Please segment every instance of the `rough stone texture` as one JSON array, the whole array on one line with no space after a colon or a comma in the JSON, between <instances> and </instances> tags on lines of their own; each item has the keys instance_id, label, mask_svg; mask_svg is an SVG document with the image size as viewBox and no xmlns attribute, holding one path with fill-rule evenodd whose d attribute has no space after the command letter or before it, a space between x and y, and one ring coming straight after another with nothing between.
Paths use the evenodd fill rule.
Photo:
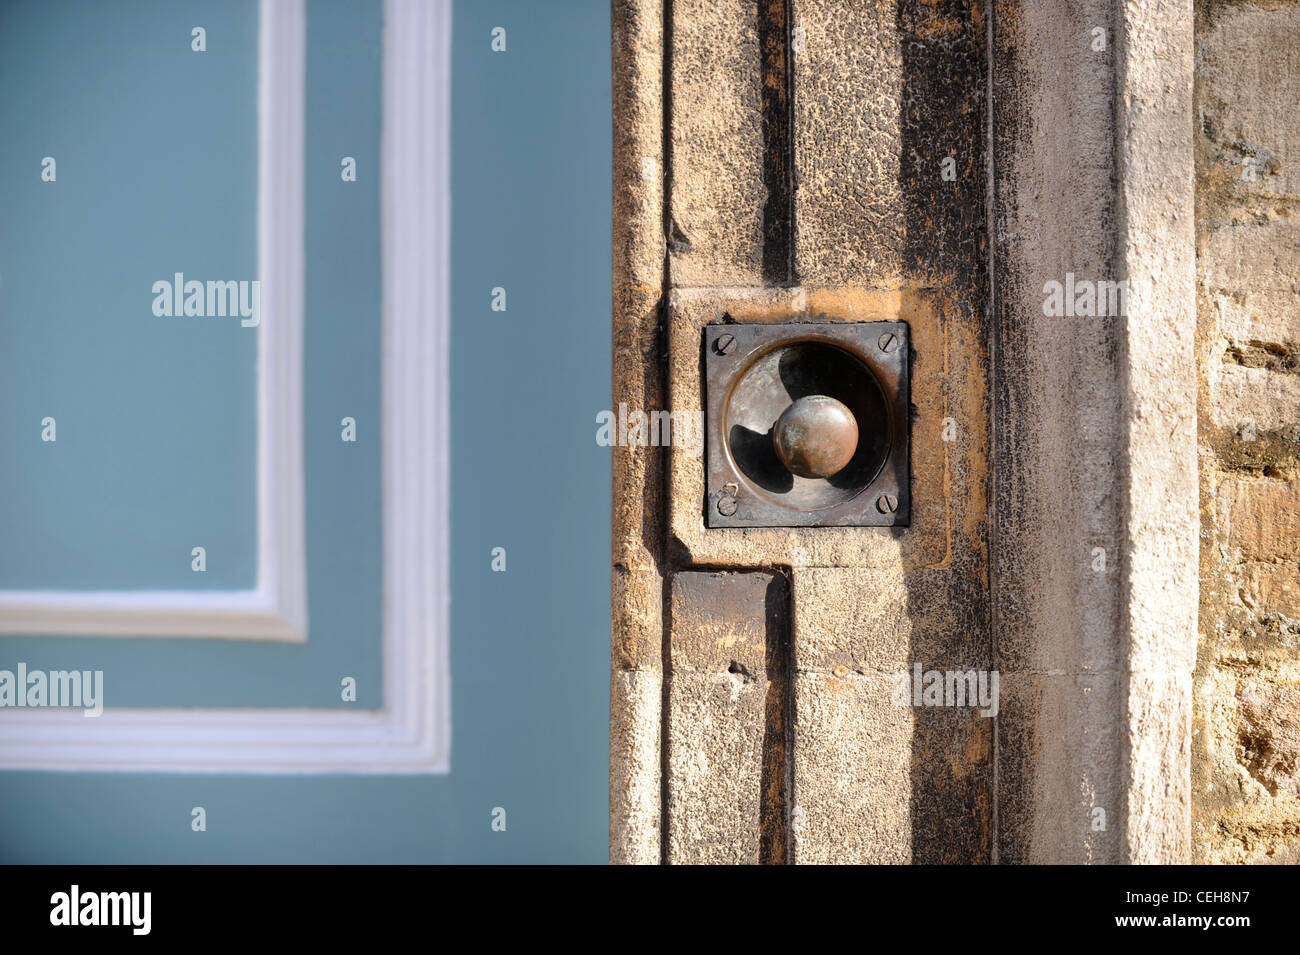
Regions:
<instances>
[{"instance_id":1,"label":"rough stone texture","mask_svg":"<svg viewBox=\"0 0 1300 955\"><path fill-rule=\"evenodd\" d=\"M1231 345L1240 347L1258 343L1300 342L1300 221L1278 219L1224 226L1202 236L1204 247L1201 254L1200 273L1202 281L1216 292L1214 302L1218 312L1219 332Z\"/></svg>"},{"instance_id":2,"label":"rough stone texture","mask_svg":"<svg viewBox=\"0 0 1300 955\"><path fill-rule=\"evenodd\" d=\"M671 280L676 287L763 284L763 220L766 191L763 175L764 139L759 5L751 0L674 0L672 7L672 89L670 230Z\"/></svg>"},{"instance_id":3,"label":"rough stone texture","mask_svg":"<svg viewBox=\"0 0 1300 955\"><path fill-rule=\"evenodd\" d=\"M672 4L668 233L670 266L667 316L669 405L677 412L701 408L701 330L711 322L907 320L913 348L912 519L909 528L706 529L703 522L704 476L700 460L680 448L669 452L667 560L676 568L791 568L797 580L792 620L804 635L797 679L783 676L802 743L791 750L788 785L805 803L789 816L793 861L880 859L988 861L992 843L991 727L966 713L914 714L889 702L885 664L902 669L912 659L983 669L992 661L987 609L987 387L983 186L983 7L960 2L863 4L826 0ZM668 805L671 855L681 832L709 831L725 847L720 818L740 837L739 805L753 824L753 762L742 774L744 798L715 778L704 789L672 756L689 743L699 759L717 743L704 729L753 719L729 696L717 673L680 676L673 668L666 718L670 726ZM887 823L882 807L903 785L910 794ZM944 179L940 160L955 156L955 179ZM902 633L888 630L895 619L911 622ZM893 657L872 655L887 644Z\"/></svg>"},{"instance_id":4,"label":"rough stone texture","mask_svg":"<svg viewBox=\"0 0 1300 955\"><path fill-rule=\"evenodd\" d=\"M954 292L970 290L972 276L965 273L985 255L983 109L985 24L982 4L947 0L925 3L841 3L824 0L793 0L793 25L803 38L794 50L794 137L797 180L795 269L799 280L808 286L937 285ZM950 306L967 315L977 313L976 302L961 296ZM953 178L944 178L941 163L952 158Z\"/></svg>"},{"instance_id":5,"label":"rough stone texture","mask_svg":"<svg viewBox=\"0 0 1300 955\"><path fill-rule=\"evenodd\" d=\"M680 451L630 450L615 475L615 661L639 682L659 672L653 645L676 654L676 610L665 620L660 581L698 575L790 575L793 670L766 673L765 700L783 684L786 771L776 823L756 741L757 696L715 666L669 670L662 711L644 693L620 695L614 723L657 720L666 731L663 858L780 861L761 838L787 836L786 861L1104 862L1169 860L1186 855L1195 571L1192 442L1192 151L1190 4L1085 0L1067 6L998 0L988 23L982 5L945 0L853 3L846 0L675 1L615 0L615 75L633 76L670 130L657 140L642 104L616 128L616 236L615 393L688 411L701 407L700 329L708 322L901 319L911 323L914 349L913 522L907 529L705 529L702 462ZM1005 700L996 721L965 709L900 707L889 700L896 669L913 661L937 668L999 668ZM1128 319L1050 319L1043 315L1044 282L1133 279ZM620 734L633 800L616 805L623 846L610 854L630 862L651 858L647 732ZM1281 371L1253 337L1240 338L1234 364ZM1235 752L1240 705L1234 689L1222 701L1227 751ZM1242 455L1298 452L1282 435L1268 433ZM655 16L668 31L668 58L650 37ZM1284 293L1285 258L1275 258L1274 300ZM666 275L654 276L653 248L666 257ZM1099 25L1108 42L1098 51L1089 44ZM955 441L942 441L944 419L956 426ZM655 200L656 168L670 187Z\"/></svg>"},{"instance_id":6,"label":"rough stone texture","mask_svg":"<svg viewBox=\"0 0 1300 955\"><path fill-rule=\"evenodd\" d=\"M662 657L663 547L662 448L612 448L612 519L610 795L610 860L616 863L658 862L660 858L660 692ZM662 11L657 0L615 0L611 8L613 108L613 359L612 408L625 401L632 408L661 408L664 400L658 329L665 243L662 227L663 189Z\"/></svg>"},{"instance_id":7,"label":"rough stone texture","mask_svg":"<svg viewBox=\"0 0 1300 955\"><path fill-rule=\"evenodd\" d=\"M1195 678L1193 856L1197 861L1238 863L1295 862L1300 858L1300 794L1296 768L1300 755L1300 458L1296 442L1300 435L1300 296L1300 73L1300 6L1292 3L1230 3L1202 0L1197 5L1196 143L1198 262L1198 335L1201 520L1200 644Z\"/></svg>"},{"instance_id":8,"label":"rough stone texture","mask_svg":"<svg viewBox=\"0 0 1300 955\"><path fill-rule=\"evenodd\" d=\"M989 861L991 849L991 726L959 715L911 714L888 701L892 672L919 663L987 670L992 658L987 616L986 527L986 370L980 325L964 322L951 299L927 290L674 290L669 301L670 397L674 410L700 407L701 330L725 315L735 322L806 320L906 320L910 322L914 359L912 455L914 508L910 527L889 530L850 528L705 528L703 519L704 477L699 459L677 447L670 450L669 489L671 549L676 559L704 565L791 567L794 575L793 614L797 637L792 782L798 803L791 861ZM884 793L909 792L909 800L884 808ZM953 441L941 440L945 417L957 423ZM728 789L718 788L718 799L729 807L735 802ZM670 719L677 722L680 703L672 702Z\"/></svg>"},{"instance_id":9,"label":"rough stone texture","mask_svg":"<svg viewBox=\"0 0 1300 955\"><path fill-rule=\"evenodd\" d=\"M1264 612L1270 609L1292 619L1300 619L1300 570L1294 562L1273 563L1243 562L1237 566L1238 597L1245 606L1253 611Z\"/></svg>"},{"instance_id":10,"label":"rough stone texture","mask_svg":"<svg viewBox=\"0 0 1300 955\"><path fill-rule=\"evenodd\" d=\"M662 678L658 671L630 671L615 668L611 675L611 711L616 717L611 721L610 748L610 831L611 861L626 864L658 864L660 860L660 726Z\"/></svg>"},{"instance_id":11,"label":"rough stone texture","mask_svg":"<svg viewBox=\"0 0 1300 955\"><path fill-rule=\"evenodd\" d=\"M797 211L797 270L802 280L813 285L896 285L905 279L906 202L898 157L905 156L902 105L907 77L904 66L904 36L894 4L868 3L850 15L835 3L795 1L795 24L805 37L802 51L795 51L795 150L799 179ZM938 178L938 157L931 160L931 178Z\"/></svg>"},{"instance_id":12,"label":"rough stone texture","mask_svg":"<svg viewBox=\"0 0 1300 955\"><path fill-rule=\"evenodd\" d=\"M784 577L767 573L684 572L672 577L667 743L667 861L674 864L746 864L786 862L787 819L785 808L788 669L788 590Z\"/></svg>"},{"instance_id":13,"label":"rough stone texture","mask_svg":"<svg viewBox=\"0 0 1300 955\"><path fill-rule=\"evenodd\" d=\"M912 773L916 710L891 705L892 676L881 673L835 675L824 673L797 673L794 682L795 723L793 748L798 757L792 791L792 863L801 864L905 863L913 861L913 831Z\"/></svg>"},{"instance_id":14,"label":"rough stone texture","mask_svg":"<svg viewBox=\"0 0 1300 955\"><path fill-rule=\"evenodd\" d=\"M659 668L662 655L662 573L659 568L663 521L662 476L667 450L656 447L616 446L612 448L613 526L612 614L614 666L631 669ZM626 287L615 294L616 313L630 327L627 336L615 335L614 346L615 383L613 409L625 402L629 408L662 408L664 391L659 375L646 373L658 368L655 330L659 308L659 293Z\"/></svg>"},{"instance_id":15,"label":"rough stone texture","mask_svg":"<svg viewBox=\"0 0 1300 955\"><path fill-rule=\"evenodd\" d=\"M1187 133L1193 122L1192 86L1194 61L1191 0L1128 0L1120 5L1116 33L1120 103L1117 110L1118 256L1129 289L1127 321L1120 352L1124 506L1121 623L1127 659L1124 859L1137 863L1168 863L1186 860L1189 851L1191 691L1196 642L1198 580L1196 524L1197 512L1195 385L1195 280L1193 143Z\"/></svg>"},{"instance_id":16,"label":"rough stone texture","mask_svg":"<svg viewBox=\"0 0 1300 955\"><path fill-rule=\"evenodd\" d=\"M1223 507L1222 525L1226 528L1228 545L1243 561L1300 561L1300 483L1264 479L1254 481L1226 480L1219 486L1219 497Z\"/></svg>"},{"instance_id":17,"label":"rough stone texture","mask_svg":"<svg viewBox=\"0 0 1300 955\"><path fill-rule=\"evenodd\" d=\"M663 136L663 57L662 8L659 0L614 0L611 10L611 47L613 98L613 289L635 288L659 293L662 285L665 241L662 225L665 167ZM621 336L633 337L633 327L615 317L615 344ZM637 378L644 372L637 367Z\"/></svg>"},{"instance_id":18,"label":"rough stone texture","mask_svg":"<svg viewBox=\"0 0 1300 955\"><path fill-rule=\"evenodd\" d=\"M1202 184L1224 190L1217 198L1248 197L1281 204L1287 211L1295 211L1295 197L1300 195L1300 170L1294 163L1300 152L1300 127L1294 109L1300 98L1300 12L1293 3L1266 0L1256 3L1227 0L1202 0L1197 4L1199 116L1204 145L1217 152L1211 181ZM1206 224L1213 228L1224 220L1215 217ZM1215 210L1216 217L1227 210Z\"/></svg>"},{"instance_id":19,"label":"rough stone texture","mask_svg":"<svg viewBox=\"0 0 1300 955\"><path fill-rule=\"evenodd\" d=\"M1265 368L1239 366L1220 361L1217 368L1210 375L1210 407L1214 424L1221 428L1236 430L1252 426L1257 431L1280 431L1297 421L1296 409L1300 407L1300 376L1293 371L1275 371Z\"/></svg>"},{"instance_id":20,"label":"rough stone texture","mask_svg":"<svg viewBox=\"0 0 1300 955\"><path fill-rule=\"evenodd\" d=\"M899 565L889 568L796 568L792 577L795 597L794 638L798 668L805 672L833 672L842 666L851 672L863 673L873 670L893 672L918 662L937 667L965 663L969 666L986 666L990 655L986 630L978 617L979 602L951 590L954 577L947 569L906 569ZM968 577L968 588L983 588L983 580ZM843 599L853 593L854 600Z\"/></svg>"},{"instance_id":21,"label":"rough stone texture","mask_svg":"<svg viewBox=\"0 0 1300 955\"><path fill-rule=\"evenodd\" d=\"M1300 793L1300 687L1276 685L1244 678L1238 686L1240 709L1238 732L1242 761L1252 776L1274 796L1283 791L1293 794Z\"/></svg>"},{"instance_id":22,"label":"rough stone texture","mask_svg":"<svg viewBox=\"0 0 1300 955\"><path fill-rule=\"evenodd\" d=\"M795 734L793 750L794 861L852 863L989 861L992 841L992 718L976 717L972 708L917 707L894 698L900 671L910 680L915 663L925 670L987 670L992 667L983 582L950 569L906 569L897 565L892 568L797 568L793 569Z\"/></svg>"},{"instance_id":23,"label":"rough stone texture","mask_svg":"<svg viewBox=\"0 0 1300 955\"><path fill-rule=\"evenodd\" d=\"M1021 862L1027 859L1078 864L1108 864L1119 858L1123 826L1123 792L1119 775L1114 769L1115 755L1124 746L1124 725L1115 715L1121 712L1125 683L1117 672L1077 673L1008 672L1003 677L998 724L1001 786L1000 827L1004 841L1003 862ZM1033 780L1032 798L1011 798L1008 789L1023 780ZM1026 747L1018 744L1017 736L1053 741L1051 746ZM1048 757L1058 773L1044 771L1043 763Z\"/></svg>"},{"instance_id":24,"label":"rough stone texture","mask_svg":"<svg viewBox=\"0 0 1300 955\"><path fill-rule=\"evenodd\" d=\"M1103 0L1062 5L1019 0L997 0L993 19L994 340L993 350L994 403L990 458L994 462L992 588L995 649L1006 697L998 722L997 773L998 830L997 861L1004 863L1119 863L1124 814L1121 772L1123 701L1118 685L1124 660L1119 632L1122 556L1120 352L1123 324L1115 319L1044 316L1045 283L1075 277L1093 281L1118 279L1114 153L1116 80L1114 5ZM1093 808L1106 813L1106 830L1091 829ZM1093 30L1103 30L1104 48L1094 49Z\"/></svg>"}]
</instances>

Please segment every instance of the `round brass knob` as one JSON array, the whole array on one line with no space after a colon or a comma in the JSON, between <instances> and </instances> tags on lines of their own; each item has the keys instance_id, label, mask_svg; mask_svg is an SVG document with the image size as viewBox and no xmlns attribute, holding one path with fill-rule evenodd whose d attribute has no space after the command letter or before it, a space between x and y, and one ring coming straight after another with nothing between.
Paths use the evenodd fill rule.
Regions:
<instances>
[{"instance_id":1,"label":"round brass knob","mask_svg":"<svg viewBox=\"0 0 1300 955\"><path fill-rule=\"evenodd\" d=\"M856 450L859 436L857 423L849 408L836 399L821 394L798 398L783 412L773 427L773 441L778 458L790 472L805 478L827 478L842 470L852 459Z\"/></svg>"}]
</instances>

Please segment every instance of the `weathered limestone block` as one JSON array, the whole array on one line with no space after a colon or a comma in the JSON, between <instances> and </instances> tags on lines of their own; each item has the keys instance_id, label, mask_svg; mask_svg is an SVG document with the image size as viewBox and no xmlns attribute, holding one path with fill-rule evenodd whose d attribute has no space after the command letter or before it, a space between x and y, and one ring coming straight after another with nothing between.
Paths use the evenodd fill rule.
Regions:
<instances>
[{"instance_id":1,"label":"weathered limestone block","mask_svg":"<svg viewBox=\"0 0 1300 955\"><path fill-rule=\"evenodd\" d=\"M784 803L788 689L787 586L783 576L769 573L682 572L672 576L670 671L668 675L667 778L667 856L673 864L721 863L725 864L784 863L787 817Z\"/></svg>"},{"instance_id":2,"label":"weathered limestone block","mask_svg":"<svg viewBox=\"0 0 1300 955\"><path fill-rule=\"evenodd\" d=\"M1262 479L1255 481L1232 480L1223 482L1220 491L1225 510L1229 546L1240 552L1242 559L1263 561L1300 560L1300 483Z\"/></svg>"}]
</instances>

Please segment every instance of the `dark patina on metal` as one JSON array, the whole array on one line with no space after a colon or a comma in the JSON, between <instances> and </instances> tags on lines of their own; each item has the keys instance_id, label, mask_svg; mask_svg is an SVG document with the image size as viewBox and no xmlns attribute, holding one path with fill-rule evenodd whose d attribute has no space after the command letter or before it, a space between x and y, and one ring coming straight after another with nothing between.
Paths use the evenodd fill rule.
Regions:
<instances>
[{"instance_id":1,"label":"dark patina on metal","mask_svg":"<svg viewBox=\"0 0 1300 955\"><path fill-rule=\"evenodd\" d=\"M763 526L907 526L910 522L910 418L908 325L902 322L754 323L715 325L705 327L707 480L706 525L710 527Z\"/></svg>"},{"instance_id":2,"label":"dark patina on metal","mask_svg":"<svg viewBox=\"0 0 1300 955\"><path fill-rule=\"evenodd\" d=\"M859 436L856 420L849 409L840 401L825 395L808 395L796 399L778 419L773 428L773 443L778 457L786 469L799 476L809 478L827 478L844 469L850 462L856 450Z\"/></svg>"}]
</instances>

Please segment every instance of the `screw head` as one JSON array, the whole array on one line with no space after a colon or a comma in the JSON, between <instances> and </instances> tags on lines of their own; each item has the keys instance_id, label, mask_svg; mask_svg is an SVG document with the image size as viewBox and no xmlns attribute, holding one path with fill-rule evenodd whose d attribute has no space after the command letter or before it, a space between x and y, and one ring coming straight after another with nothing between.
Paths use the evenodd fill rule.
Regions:
<instances>
[{"instance_id":1,"label":"screw head","mask_svg":"<svg viewBox=\"0 0 1300 955\"><path fill-rule=\"evenodd\" d=\"M877 510L883 514L890 514L896 512L898 507L898 501L897 496L891 493L886 493L880 495L877 499L876 504Z\"/></svg>"},{"instance_id":2,"label":"screw head","mask_svg":"<svg viewBox=\"0 0 1300 955\"><path fill-rule=\"evenodd\" d=\"M730 495L722 495L717 502L717 509L720 514L727 517L734 515L738 507L738 503L736 499Z\"/></svg>"},{"instance_id":3,"label":"screw head","mask_svg":"<svg viewBox=\"0 0 1300 955\"><path fill-rule=\"evenodd\" d=\"M714 348L717 353L721 355L727 355L734 351L735 347L735 339L733 335L727 334L723 334L716 339L714 343Z\"/></svg>"},{"instance_id":4,"label":"screw head","mask_svg":"<svg viewBox=\"0 0 1300 955\"><path fill-rule=\"evenodd\" d=\"M878 338L878 346L881 351L888 353L896 349L898 342L897 336L890 332L885 332Z\"/></svg>"}]
</instances>

